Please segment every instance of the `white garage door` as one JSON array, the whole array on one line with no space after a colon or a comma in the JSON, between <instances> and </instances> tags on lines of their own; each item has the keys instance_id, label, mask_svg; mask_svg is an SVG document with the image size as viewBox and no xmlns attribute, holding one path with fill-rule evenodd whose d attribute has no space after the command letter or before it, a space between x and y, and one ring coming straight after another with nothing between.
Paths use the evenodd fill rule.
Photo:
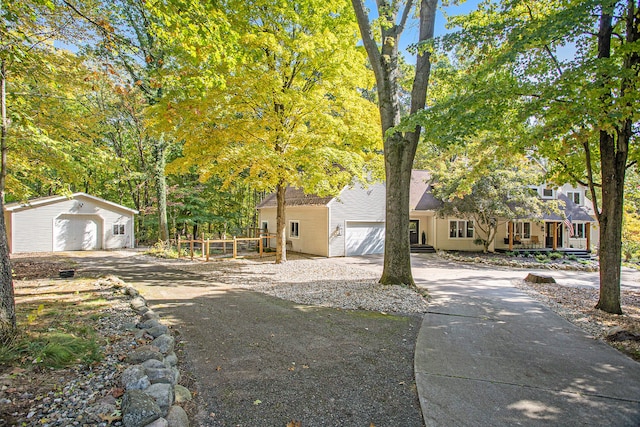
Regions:
<instances>
[{"instance_id":1,"label":"white garage door","mask_svg":"<svg viewBox=\"0 0 640 427\"><path fill-rule=\"evenodd\" d=\"M54 251L94 250L101 248L101 221L99 217L88 215L83 215L63 214L55 219L54 228Z\"/></svg>"},{"instance_id":2,"label":"white garage door","mask_svg":"<svg viewBox=\"0 0 640 427\"><path fill-rule=\"evenodd\" d=\"M346 256L364 255L371 254L379 254L384 253L384 240L385 226L383 222L347 222L345 235L346 241Z\"/></svg>"}]
</instances>

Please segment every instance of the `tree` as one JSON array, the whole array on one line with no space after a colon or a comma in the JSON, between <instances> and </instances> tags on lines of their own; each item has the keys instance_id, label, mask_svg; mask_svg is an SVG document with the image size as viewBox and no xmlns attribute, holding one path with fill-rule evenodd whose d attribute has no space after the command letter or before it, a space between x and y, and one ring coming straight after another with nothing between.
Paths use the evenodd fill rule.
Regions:
<instances>
[{"instance_id":1,"label":"tree","mask_svg":"<svg viewBox=\"0 0 640 427\"><path fill-rule=\"evenodd\" d=\"M286 262L285 191L289 185L320 195L335 194L356 176L365 179L368 165L375 164L380 141L370 124L376 122L375 106L363 97L362 90L371 86L363 52L356 47L356 29L351 8L343 0L329 1L309 0L293 3L262 0L235 4L227 14L242 42L237 48L237 65L226 75L224 86L210 87L204 95L195 99L177 93L176 98L168 99L156 110L159 129L167 132L176 129L179 137L185 140L184 157L176 160L170 169L174 172L185 172L196 166L204 182L214 176L224 177L226 186L237 180L245 180L258 190L275 190L277 197L277 236L276 263Z\"/></svg>"},{"instance_id":2,"label":"tree","mask_svg":"<svg viewBox=\"0 0 640 427\"><path fill-rule=\"evenodd\" d=\"M409 235L409 192L412 167L421 132L421 126L416 126L406 131L393 132L394 127L400 124L402 109L401 99L402 89L400 74L402 64L399 54L400 38L404 31L411 14L417 9L419 30L418 40L416 44L417 56L410 97L410 114L414 114L423 109L425 106L431 67L429 41L433 38L437 0L421 0L420 5L414 5L414 0L381 0L376 2L378 18L371 23L363 0L352 0L364 46L376 79L381 128L384 140L384 151L386 186L386 221L384 267L380 283L385 284L400 284L415 286L411 271Z\"/></svg>"},{"instance_id":3,"label":"tree","mask_svg":"<svg viewBox=\"0 0 640 427\"><path fill-rule=\"evenodd\" d=\"M468 157L459 157L433 173L434 185L434 196L445 202L439 211L439 215L458 217L473 221L476 239L476 243L483 246L483 252L487 252L494 241L499 227L507 222L523 218L541 218L543 213L555 207L544 203L530 186L540 180L541 172L537 164L532 165L530 160L523 158L518 159L513 157L496 159L482 164L480 171L472 165ZM469 175L476 176L471 181Z\"/></svg>"},{"instance_id":4,"label":"tree","mask_svg":"<svg viewBox=\"0 0 640 427\"><path fill-rule=\"evenodd\" d=\"M593 1L589 0L535 1L482 3L476 12L452 20L463 29L450 37L444 49L456 48L459 57L465 57L465 90L463 96L453 96L449 105L459 104L458 110L477 108L483 98L490 103L517 104L518 116L524 132L516 138L522 151L530 150L535 157L548 159L548 179L557 183L578 183L588 186L600 228L600 295L597 308L612 313L620 313L620 283L621 237L626 169L637 161L638 151L635 146L640 112L638 108L638 76L640 71L639 38L640 13L634 1ZM465 128L465 124L452 115L451 127ZM490 126L498 122L495 118L487 121ZM426 123L429 119L430 112L423 116ZM509 82L500 86L499 81Z\"/></svg>"}]
</instances>

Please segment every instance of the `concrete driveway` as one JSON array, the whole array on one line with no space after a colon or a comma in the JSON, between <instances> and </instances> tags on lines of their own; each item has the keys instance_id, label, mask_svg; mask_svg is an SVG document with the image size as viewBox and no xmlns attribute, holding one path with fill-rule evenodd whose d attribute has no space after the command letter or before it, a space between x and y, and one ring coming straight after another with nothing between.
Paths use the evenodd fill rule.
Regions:
<instances>
[{"instance_id":1,"label":"concrete driveway","mask_svg":"<svg viewBox=\"0 0 640 427\"><path fill-rule=\"evenodd\" d=\"M448 262L432 255L413 255L412 260L414 278L419 286L427 288L432 296L430 310L425 316L416 342L415 373L424 420L427 426L503 426L512 425L603 426L640 426L640 364L618 352L602 342L589 337L582 331L514 287L512 281L523 279L531 270L511 269L473 264L463 264ZM598 273L548 270L539 270L543 274L553 276L560 285L598 287ZM383 257L361 257L336 260L381 272ZM621 289L638 289L640 276L636 270L624 269Z\"/></svg>"}]
</instances>

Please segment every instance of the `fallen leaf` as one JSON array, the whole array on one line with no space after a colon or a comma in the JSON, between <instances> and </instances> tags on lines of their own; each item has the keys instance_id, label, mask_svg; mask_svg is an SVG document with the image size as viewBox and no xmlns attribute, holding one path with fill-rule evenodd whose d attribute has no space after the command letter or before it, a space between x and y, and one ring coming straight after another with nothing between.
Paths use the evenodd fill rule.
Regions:
<instances>
[{"instance_id":1,"label":"fallen leaf","mask_svg":"<svg viewBox=\"0 0 640 427\"><path fill-rule=\"evenodd\" d=\"M258 399L254 401L253 404L256 405L256 406L261 404L262 402L262 401Z\"/></svg>"},{"instance_id":2,"label":"fallen leaf","mask_svg":"<svg viewBox=\"0 0 640 427\"><path fill-rule=\"evenodd\" d=\"M124 395L125 390L123 389L125 388L113 388L111 392L111 393L114 398L118 398Z\"/></svg>"},{"instance_id":3,"label":"fallen leaf","mask_svg":"<svg viewBox=\"0 0 640 427\"><path fill-rule=\"evenodd\" d=\"M288 422L286 426L287 427L301 427L302 425L300 421L297 421L293 420L289 422Z\"/></svg>"},{"instance_id":4,"label":"fallen leaf","mask_svg":"<svg viewBox=\"0 0 640 427\"><path fill-rule=\"evenodd\" d=\"M216 369L216 371L220 371L222 369L221 366L217 366Z\"/></svg>"}]
</instances>

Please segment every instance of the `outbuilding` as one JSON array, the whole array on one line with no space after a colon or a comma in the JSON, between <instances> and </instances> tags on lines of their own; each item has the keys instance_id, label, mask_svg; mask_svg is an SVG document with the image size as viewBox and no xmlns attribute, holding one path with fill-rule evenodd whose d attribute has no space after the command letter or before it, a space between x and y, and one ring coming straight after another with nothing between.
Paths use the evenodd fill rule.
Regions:
<instances>
[{"instance_id":1,"label":"outbuilding","mask_svg":"<svg viewBox=\"0 0 640 427\"><path fill-rule=\"evenodd\" d=\"M138 211L107 200L84 193L75 193L69 196L53 196L34 199L24 203L10 203L5 206L5 221L9 246L11 253L115 249L133 247L135 243L134 228L134 216Z\"/></svg>"}]
</instances>

